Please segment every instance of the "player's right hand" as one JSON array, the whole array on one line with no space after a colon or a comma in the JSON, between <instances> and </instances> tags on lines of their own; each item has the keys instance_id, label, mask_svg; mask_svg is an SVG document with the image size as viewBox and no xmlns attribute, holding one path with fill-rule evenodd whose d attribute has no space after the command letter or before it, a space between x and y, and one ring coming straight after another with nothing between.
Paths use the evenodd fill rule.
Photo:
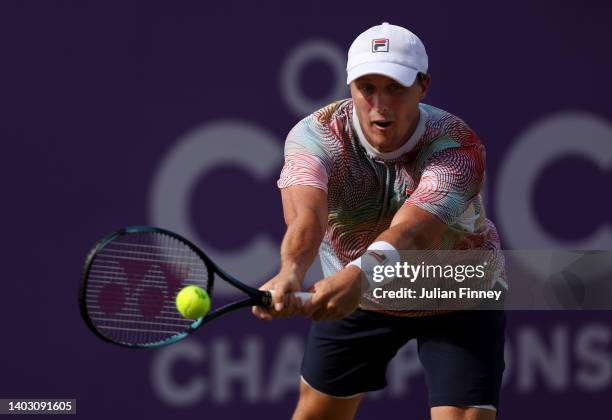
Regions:
<instances>
[{"instance_id":1,"label":"player's right hand","mask_svg":"<svg viewBox=\"0 0 612 420\"><path fill-rule=\"evenodd\" d=\"M281 272L261 286L259 290L274 290L272 303L271 307L255 306L252 308L252 312L255 317L264 320L271 320L276 318L287 317L301 313L302 305L301 301L292 294L301 290L301 282L295 273L291 272Z\"/></svg>"}]
</instances>

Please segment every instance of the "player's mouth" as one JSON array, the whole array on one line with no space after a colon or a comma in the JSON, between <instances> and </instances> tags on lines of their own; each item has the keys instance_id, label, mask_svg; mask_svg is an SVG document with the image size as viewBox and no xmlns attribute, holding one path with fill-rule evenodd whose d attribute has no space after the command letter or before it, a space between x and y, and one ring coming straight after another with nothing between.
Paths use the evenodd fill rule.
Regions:
<instances>
[{"instance_id":1,"label":"player's mouth","mask_svg":"<svg viewBox=\"0 0 612 420\"><path fill-rule=\"evenodd\" d=\"M372 124L374 127L382 131L384 131L390 127L393 123L393 121L383 120L376 120L378 121L373 121Z\"/></svg>"}]
</instances>

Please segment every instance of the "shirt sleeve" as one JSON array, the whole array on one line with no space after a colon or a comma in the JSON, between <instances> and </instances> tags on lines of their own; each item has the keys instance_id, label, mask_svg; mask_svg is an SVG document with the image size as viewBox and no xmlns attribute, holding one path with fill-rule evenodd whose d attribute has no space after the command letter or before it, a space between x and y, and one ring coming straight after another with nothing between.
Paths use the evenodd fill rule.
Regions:
<instances>
[{"instance_id":1,"label":"shirt sleeve","mask_svg":"<svg viewBox=\"0 0 612 420\"><path fill-rule=\"evenodd\" d=\"M284 164L277 184L280 189L295 185L303 185L315 187L327 192L328 188L328 182L331 165L329 155L324 146L324 136L316 126L317 122L312 117L308 117L300 122L291 130L286 139L284 152L285 156Z\"/></svg>"},{"instance_id":2,"label":"shirt sleeve","mask_svg":"<svg viewBox=\"0 0 612 420\"><path fill-rule=\"evenodd\" d=\"M406 200L406 204L419 207L435 215L448 225L453 224L466 210L472 201L478 196L484 179L485 167L485 155L484 146L480 143L457 147L446 148L432 155L425 164L420 180L413 194Z\"/></svg>"}]
</instances>

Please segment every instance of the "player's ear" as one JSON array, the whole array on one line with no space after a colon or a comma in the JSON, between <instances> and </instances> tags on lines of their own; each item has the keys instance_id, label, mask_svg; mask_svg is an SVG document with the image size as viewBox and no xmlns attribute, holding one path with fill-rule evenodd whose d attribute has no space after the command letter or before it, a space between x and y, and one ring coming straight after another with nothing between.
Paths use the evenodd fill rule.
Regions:
<instances>
[{"instance_id":1,"label":"player's ear","mask_svg":"<svg viewBox=\"0 0 612 420\"><path fill-rule=\"evenodd\" d=\"M424 99L426 97L431 79L431 74L419 73L417 75L417 81L421 87L421 91L420 100Z\"/></svg>"}]
</instances>

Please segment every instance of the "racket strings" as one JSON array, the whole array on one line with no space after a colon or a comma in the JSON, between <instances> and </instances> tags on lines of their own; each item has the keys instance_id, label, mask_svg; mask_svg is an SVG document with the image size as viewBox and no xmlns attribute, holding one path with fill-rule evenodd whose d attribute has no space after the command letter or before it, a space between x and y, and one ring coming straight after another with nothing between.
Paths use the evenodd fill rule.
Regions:
<instances>
[{"instance_id":1,"label":"racket strings","mask_svg":"<svg viewBox=\"0 0 612 420\"><path fill-rule=\"evenodd\" d=\"M186 244L175 238L159 232L139 232L125 235L109 243L98 253L90 266L85 294L88 314L96 329L112 340L126 344L141 345L163 341L186 332L194 322L181 316L175 306L176 295L183 287L193 284L210 291L212 282L208 268L200 256Z\"/></svg>"}]
</instances>

